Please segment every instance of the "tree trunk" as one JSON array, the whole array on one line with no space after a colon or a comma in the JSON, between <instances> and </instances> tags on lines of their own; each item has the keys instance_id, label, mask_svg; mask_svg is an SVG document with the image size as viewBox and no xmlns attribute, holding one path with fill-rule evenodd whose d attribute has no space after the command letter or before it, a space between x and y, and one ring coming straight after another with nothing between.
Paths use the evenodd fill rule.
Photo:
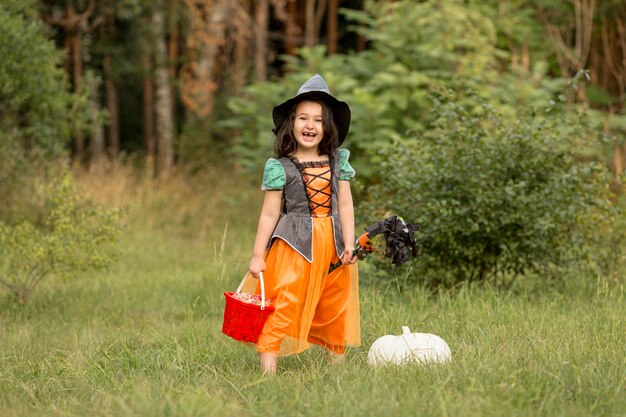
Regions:
<instances>
[{"instance_id":1,"label":"tree trunk","mask_svg":"<svg viewBox=\"0 0 626 417\"><path fill-rule=\"evenodd\" d=\"M308 47L312 47L316 45L317 41L317 35L315 32L315 0L306 0L305 9L305 45Z\"/></svg>"},{"instance_id":2,"label":"tree trunk","mask_svg":"<svg viewBox=\"0 0 626 417\"><path fill-rule=\"evenodd\" d=\"M329 55L335 54L337 52L338 40L338 21L337 17L338 11L338 0L329 0L327 15L327 30L328 44L327 51Z\"/></svg>"},{"instance_id":3,"label":"tree trunk","mask_svg":"<svg viewBox=\"0 0 626 417\"><path fill-rule=\"evenodd\" d=\"M327 0L317 0L317 6L315 12L315 28L314 28L316 39L316 44L319 43L319 39L321 35L321 29L322 23L326 14L327 6Z\"/></svg>"},{"instance_id":4,"label":"tree trunk","mask_svg":"<svg viewBox=\"0 0 626 417\"><path fill-rule=\"evenodd\" d=\"M68 31L71 59L71 71L73 90L75 94L80 95L82 87L83 67L79 30L74 24L73 26L63 27ZM74 142L75 157L78 161L82 161L85 156L85 139L84 132L77 130ZM75 21L76 17L76 12L72 2L67 2L65 8L66 21L71 22Z\"/></svg>"},{"instance_id":5,"label":"tree trunk","mask_svg":"<svg viewBox=\"0 0 626 417\"><path fill-rule=\"evenodd\" d=\"M367 42L366 38L362 35L358 35L357 40L356 50L357 52L361 52L365 50L367 47Z\"/></svg>"},{"instance_id":6,"label":"tree trunk","mask_svg":"<svg viewBox=\"0 0 626 417\"><path fill-rule=\"evenodd\" d=\"M168 66L168 73L171 81L177 79L177 69L179 61L179 47L180 39L178 6L179 0L168 0L168 40L167 44ZM172 106L173 120L176 120L176 108L177 98L175 86L172 84L170 93Z\"/></svg>"},{"instance_id":7,"label":"tree trunk","mask_svg":"<svg viewBox=\"0 0 626 417\"><path fill-rule=\"evenodd\" d=\"M255 42L255 65L256 79L259 81L265 81L267 78L267 65L268 41L267 36L269 21L269 0L257 0L255 6L255 21L256 25Z\"/></svg>"},{"instance_id":8,"label":"tree trunk","mask_svg":"<svg viewBox=\"0 0 626 417\"><path fill-rule=\"evenodd\" d=\"M231 22L231 35L227 37L234 40L234 58L231 66L230 75L230 79L234 91L239 91L246 83L248 76L250 65L251 42L255 35L254 30L250 28L252 23L251 16L251 0L239 0L239 4L233 12L235 17L229 19Z\"/></svg>"},{"instance_id":9,"label":"tree trunk","mask_svg":"<svg viewBox=\"0 0 626 417\"><path fill-rule=\"evenodd\" d=\"M154 73L155 87L155 103L156 125L157 147L156 170L157 176L164 178L168 177L171 172L174 160L173 145L173 128L171 94L171 86L168 73L167 62L167 50L164 35L164 19L162 11L157 10L153 12L152 18L153 32L155 37L154 46L155 69Z\"/></svg>"},{"instance_id":10,"label":"tree trunk","mask_svg":"<svg viewBox=\"0 0 626 417\"><path fill-rule=\"evenodd\" d=\"M286 37L285 50L288 55L295 56L295 50L297 46L297 37L299 33L299 29L297 23L297 9L296 0L287 0L287 10L286 33Z\"/></svg>"},{"instance_id":11,"label":"tree trunk","mask_svg":"<svg viewBox=\"0 0 626 417\"><path fill-rule=\"evenodd\" d=\"M574 7L574 17L573 15L574 26L570 28L565 28L554 25L550 20L554 20L541 9L539 14L544 23L549 37L554 45L557 59L564 77L569 77L574 76L577 72L587 68L588 61L591 45L591 41L593 32L594 16L597 0L570 0ZM580 100L586 100L586 90L582 84L576 94ZM571 39L568 35L569 30L572 34ZM562 32L566 33L565 37Z\"/></svg>"},{"instance_id":12,"label":"tree trunk","mask_svg":"<svg viewBox=\"0 0 626 417\"><path fill-rule=\"evenodd\" d=\"M623 149L619 144L615 144L613 148L613 160L614 168L615 172L614 173L616 178L620 177L624 170L624 160Z\"/></svg>"},{"instance_id":13,"label":"tree trunk","mask_svg":"<svg viewBox=\"0 0 626 417\"><path fill-rule=\"evenodd\" d=\"M109 114L109 123L107 129L107 148L109 155L114 157L118 155L120 150L119 133L119 110L118 105L117 90L111 74L111 57L108 53L104 55L103 64L103 70L106 107Z\"/></svg>"},{"instance_id":14,"label":"tree trunk","mask_svg":"<svg viewBox=\"0 0 626 417\"><path fill-rule=\"evenodd\" d=\"M212 113L214 102L214 95L218 85L216 81L220 67L220 55L226 40L225 23L228 18L229 0L185 0L189 10L190 25L186 40L187 52L181 78L181 97L186 109L200 118L208 122Z\"/></svg>"},{"instance_id":15,"label":"tree trunk","mask_svg":"<svg viewBox=\"0 0 626 417\"><path fill-rule=\"evenodd\" d=\"M104 160L105 154L105 138L103 126L98 121L101 112L101 108L98 91L97 84L94 82L89 84L90 93L91 110L92 112L91 121L93 128L90 136L89 149L89 161L90 165L98 165Z\"/></svg>"},{"instance_id":16,"label":"tree trunk","mask_svg":"<svg viewBox=\"0 0 626 417\"><path fill-rule=\"evenodd\" d=\"M612 96L618 98L609 107L611 112L620 112L623 100L618 99L626 96L626 35L621 18L618 16L613 19L614 26L611 25L611 20L603 17L600 26L600 39L601 47L591 48L591 57L596 57L597 63L591 67L592 75L597 74L602 77L598 81Z\"/></svg>"},{"instance_id":17,"label":"tree trunk","mask_svg":"<svg viewBox=\"0 0 626 417\"><path fill-rule=\"evenodd\" d=\"M73 88L74 94L80 95L82 88L83 64L82 62L80 37L76 34L72 34L72 68ZM75 145L76 159L80 161L85 157L85 139L84 132L77 130L75 140Z\"/></svg>"},{"instance_id":18,"label":"tree trunk","mask_svg":"<svg viewBox=\"0 0 626 417\"><path fill-rule=\"evenodd\" d=\"M142 79L142 94L143 116L143 138L147 164L149 166L153 166L156 152L154 129L154 86L152 74L151 54L148 47L144 46L141 57Z\"/></svg>"}]
</instances>

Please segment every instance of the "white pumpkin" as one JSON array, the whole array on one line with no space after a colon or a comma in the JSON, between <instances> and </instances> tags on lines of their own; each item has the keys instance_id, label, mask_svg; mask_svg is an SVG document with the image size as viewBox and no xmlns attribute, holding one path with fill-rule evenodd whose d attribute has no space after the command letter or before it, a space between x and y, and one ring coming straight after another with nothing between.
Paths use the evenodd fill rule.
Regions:
<instances>
[{"instance_id":1,"label":"white pumpkin","mask_svg":"<svg viewBox=\"0 0 626 417\"><path fill-rule=\"evenodd\" d=\"M375 341L370 348L368 354L368 363L371 365L380 365L388 363L395 364L405 364L410 362L425 363L437 363L449 361L451 358L451 352L447 343L440 337L432 334L422 333L411 333L410 329L406 326L402 326L403 334L399 336L391 335L387 335L380 338Z\"/></svg>"}]
</instances>

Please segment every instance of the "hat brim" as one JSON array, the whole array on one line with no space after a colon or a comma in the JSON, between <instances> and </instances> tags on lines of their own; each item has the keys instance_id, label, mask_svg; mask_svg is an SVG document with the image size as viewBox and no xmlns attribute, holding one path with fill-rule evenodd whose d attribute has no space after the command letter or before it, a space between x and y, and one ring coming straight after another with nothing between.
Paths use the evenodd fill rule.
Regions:
<instances>
[{"instance_id":1,"label":"hat brim","mask_svg":"<svg viewBox=\"0 0 626 417\"><path fill-rule=\"evenodd\" d=\"M324 101L330 107L338 132L339 146L343 143L348 134L351 117L351 112L348 104L335 98L329 94L322 91L311 91L300 94L293 98L288 100L281 104L274 107L272 114L275 129L282 124L293 108L300 102L306 100Z\"/></svg>"}]
</instances>

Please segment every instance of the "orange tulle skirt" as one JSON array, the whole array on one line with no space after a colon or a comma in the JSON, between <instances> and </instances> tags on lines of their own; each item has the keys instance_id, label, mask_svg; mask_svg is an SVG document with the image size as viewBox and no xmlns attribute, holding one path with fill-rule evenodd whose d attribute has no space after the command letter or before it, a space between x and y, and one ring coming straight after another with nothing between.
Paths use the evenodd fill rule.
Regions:
<instances>
[{"instance_id":1,"label":"orange tulle skirt","mask_svg":"<svg viewBox=\"0 0 626 417\"><path fill-rule=\"evenodd\" d=\"M311 264L283 240L277 238L266 255L266 270L264 274L266 289L266 297L273 300L275 310L268 318L256 345L259 352L274 352L281 356L298 353L310 347L310 344L317 344L335 353L343 353L346 347L360 345L360 330L357 265L343 265L328 274L329 265L338 260L334 246L332 217L313 217L313 260ZM257 287L257 294L261 290Z\"/></svg>"}]
</instances>

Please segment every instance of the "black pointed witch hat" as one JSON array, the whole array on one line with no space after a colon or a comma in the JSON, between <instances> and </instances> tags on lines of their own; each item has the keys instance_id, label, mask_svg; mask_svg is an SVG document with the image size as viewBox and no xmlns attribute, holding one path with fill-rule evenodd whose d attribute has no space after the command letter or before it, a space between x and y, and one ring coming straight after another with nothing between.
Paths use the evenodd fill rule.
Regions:
<instances>
[{"instance_id":1,"label":"black pointed witch hat","mask_svg":"<svg viewBox=\"0 0 626 417\"><path fill-rule=\"evenodd\" d=\"M343 143L348 133L351 117L351 112L348 104L335 98L330 94L329 89L324 79L319 74L315 74L300 87L296 96L274 107L272 115L275 128L274 132L288 116L293 107L298 103L306 99L323 101L330 107L338 132L339 144Z\"/></svg>"}]
</instances>

